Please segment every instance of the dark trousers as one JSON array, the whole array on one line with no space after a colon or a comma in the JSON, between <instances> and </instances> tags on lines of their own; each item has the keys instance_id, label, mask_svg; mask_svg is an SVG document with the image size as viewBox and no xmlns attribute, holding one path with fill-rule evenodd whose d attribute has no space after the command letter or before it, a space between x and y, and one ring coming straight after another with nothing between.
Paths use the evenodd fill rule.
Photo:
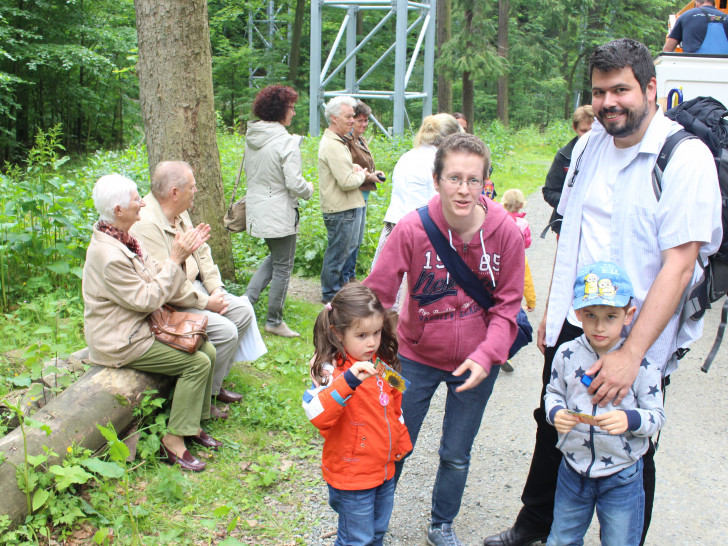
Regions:
<instances>
[{"instance_id":1,"label":"dark trousers","mask_svg":"<svg viewBox=\"0 0 728 546\"><path fill-rule=\"evenodd\" d=\"M558 438L556 428L547 422L543 398L548 383L551 377L552 363L559 345L576 338L583 333L581 329L565 321L555 347L547 347L544 356L544 367L542 377L543 384L539 408L533 411L537 425L536 442L528 477L521 498L524 505L517 518L516 526L548 536L553 521L554 497L562 455L556 447ZM654 445L650 440L650 448L643 456L643 479L645 495L644 525L642 537L643 544L650 522L654 498L655 482ZM663 392L669 381L666 377L663 387Z\"/></svg>"}]
</instances>

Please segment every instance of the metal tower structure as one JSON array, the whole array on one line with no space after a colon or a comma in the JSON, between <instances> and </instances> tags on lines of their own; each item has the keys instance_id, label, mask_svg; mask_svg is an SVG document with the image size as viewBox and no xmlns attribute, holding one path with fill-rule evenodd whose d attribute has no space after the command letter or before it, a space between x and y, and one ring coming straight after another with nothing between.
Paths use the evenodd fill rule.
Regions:
<instances>
[{"instance_id":1,"label":"metal tower structure","mask_svg":"<svg viewBox=\"0 0 728 546\"><path fill-rule=\"evenodd\" d=\"M423 99L422 117L432 114L434 63L436 0L311 0L310 94L309 129L311 135L317 136L321 129L321 106L329 98L339 95L347 95L362 99L386 99L393 102L393 134L403 135L406 115L405 100ZM386 32L385 27L390 20L395 20L395 34L393 42L365 72L362 76L357 78L356 69L356 56L377 33ZM330 51L322 68L322 28L324 8L338 8L346 11ZM395 56L392 89L362 89L362 83L376 70L393 50ZM384 12L382 19L357 44L357 15L359 10L375 10ZM423 84L421 91L407 90L419 55L424 43ZM345 70L345 89L326 90L341 70ZM336 54L345 33L345 57L336 66L332 66ZM418 15L410 25L407 17L411 11ZM384 133L389 133L373 115L373 120ZM411 57L407 59L408 45L411 49Z\"/></svg>"},{"instance_id":2,"label":"metal tower structure","mask_svg":"<svg viewBox=\"0 0 728 546\"><path fill-rule=\"evenodd\" d=\"M248 42L251 51L264 49L268 53L273 47L274 40L285 33L290 40L290 26L284 22L285 28L281 28L280 21L277 17L280 13L282 6L276 8L273 0L268 0L265 6L265 11L261 8L255 11L251 11L248 16ZM269 77L271 72L271 66L261 67L262 58L258 58L255 65L251 65L249 69L249 87L257 87L259 81ZM283 62L287 62L287 58L284 57Z\"/></svg>"}]
</instances>

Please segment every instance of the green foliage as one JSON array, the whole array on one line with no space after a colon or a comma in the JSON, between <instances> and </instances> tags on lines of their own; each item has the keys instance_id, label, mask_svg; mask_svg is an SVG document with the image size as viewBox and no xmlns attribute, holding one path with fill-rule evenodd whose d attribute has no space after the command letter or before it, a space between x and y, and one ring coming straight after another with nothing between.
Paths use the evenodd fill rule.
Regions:
<instances>
[{"instance_id":1,"label":"green foliage","mask_svg":"<svg viewBox=\"0 0 728 546\"><path fill-rule=\"evenodd\" d=\"M263 454L258 457L258 462L252 464L250 468L251 473L247 476L247 481L249 485L267 488L277 480L280 473L278 468L279 462L279 456L276 454Z\"/></svg>"},{"instance_id":2,"label":"green foliage","mask_svg":"<svg viewBox=\"0 0 728 546\"><path fill-rule=\"evenodd\" d=\"M83 469L81 462L91 456L91 451L72 446L68 448L69 455L59 464L49 464L49 461L57 459L58 455L44 445L42 454L34 455L29 453L27 445L27 427L36 428L50 435L52 430L46 425L25 416L20 408L5 401L5 405L18 417L23 443L23 462L15 468L18 488L25 493L28 513L24 525L12 531L0 522L0 542L5 544L29 541L36 542L40 536L50 538L50 528L66 529L57 535L63 538L75 523L85 518L84 507L85 502L77 493L76 488L90 482L94 477ZM4 464L12 464L5 459Z\"/></svg>"},{"instance_id":3,"label":"green foliage","mask_svg":"<svg viewBox=\"0 0 728 546\"><path fill-rule=\"evenodd\" d=\"M470 13L472 18L472 25L470 29L459 17L453 19L454 32L450 40L442 46L441 53L437 60L437 69L443 73L451 80L458 80L465 72L470 73L471 79L482 80L494 79L503 74L507 68L502 58L498 56L494 42L489 38L497 34L497 3L478 2L473 0L453 0L453 9L455 13ZM495 15L496 21L492 20Z\"/></svg>"},{"instance_id":4,"label":"green foliage","mask_svg":"<svg viewBox=\"0 0 728 546\"><path fill-rule=\"evenodd\" d=\"M123 146L130 138L139 122L138 85L131 70L136 62L136 38L133 0L112 1L108 0L53 2L33 0L25 2L0 2L0 129L0 158L19 160L32 144L30 130L36 126L46 131L60 122L73 130L65 135L64 145L80 151L111 145Z\"/></svg>"},{"instance_id":5,"label":"green foliage","mask_svg":"<svg viewBox=\"0 0 728 546\"><path fill-rule=\"evenodd\" d=\"M168 413L160 412L165 402L164 398L157 396L157 390L150 389L144 393L137 406L134 407L133 412L134 417L137 421L137 433L139 436L137 448L139 457L145 460L152 458L159 452L161 445L160 439L165 431Z\"/></svg>"},{"instance_id":6,"label":"green foliage","mask_svg":"<svg viewBox=\"0 0 728 546\"><path fill-rule=\"evenodd\" d=\"M59 158L58 152L64 149L60 143L60 127L56 126L46 133L41 131L36 135L35 144L24 167L7 165L7 174L0 174L0 288L2 309L7 310L11 301L22 294L25 285L42 277L45 285L67 290L79 287L82 263L90 233L88 203L79 207L78 195L88 195L90 191L63 177L59 170L68 157Z\"/></svg>"}]
</instances>

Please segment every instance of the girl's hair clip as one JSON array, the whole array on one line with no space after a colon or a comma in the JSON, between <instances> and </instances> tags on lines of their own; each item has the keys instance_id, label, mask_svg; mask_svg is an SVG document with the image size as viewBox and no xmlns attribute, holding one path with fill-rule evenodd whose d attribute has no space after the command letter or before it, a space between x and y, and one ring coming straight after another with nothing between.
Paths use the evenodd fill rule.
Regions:
<instances>
[{"instance_id":1,"label":"girl's hair clip","mask_svg":"<svg viewBox=\"0 0 728 546\"><path fill-rule=\"evenodd\" d=\"M327 302L325 305L326 309L330 311L332 310L332 306L331 302Z\"/></svg>"}]
</instances>

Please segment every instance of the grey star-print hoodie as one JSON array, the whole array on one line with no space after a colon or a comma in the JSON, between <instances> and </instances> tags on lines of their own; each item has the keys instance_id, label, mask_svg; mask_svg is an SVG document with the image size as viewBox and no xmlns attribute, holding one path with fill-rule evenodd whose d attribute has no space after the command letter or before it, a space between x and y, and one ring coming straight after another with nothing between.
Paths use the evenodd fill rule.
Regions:
<instances>
[{"instance_id":1,"label":"grey star-print hoodie","mask_svg":"<svg viewBox=\"0 0 728 546\"><path fill-rule=\"evenodd\" d=\"M591 396L580 378L599 359L585 335L561 345L557 350L552 366L551 379L544 397L547 420L552 424L556 413L562 408L591 415L598 415L617 409L626 411L628 419L628 430L620 435L610 435L599 427L579 423L567 434L559 434L558 447L571 468L586 477L595 478L608 476L619 472L637 462L648 449L650 437L657 433L666 422L661 387L661 373L657 365L643 360L637 378L621 404L614 406L611 402L603 408L591 403ZM618 349L623 343L622 339L610 352Z\"/></svg>"}]
</instances>

